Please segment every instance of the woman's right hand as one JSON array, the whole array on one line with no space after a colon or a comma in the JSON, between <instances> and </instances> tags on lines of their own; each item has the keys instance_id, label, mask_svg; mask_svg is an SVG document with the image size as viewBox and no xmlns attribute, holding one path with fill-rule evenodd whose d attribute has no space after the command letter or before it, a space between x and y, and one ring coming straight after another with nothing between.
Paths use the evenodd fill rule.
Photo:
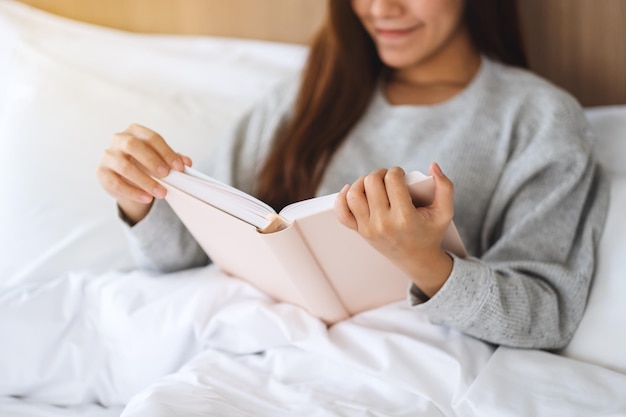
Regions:
<instances>
[{"instance_id":1,"label":"woman's right hand","mask_svg":"<svg viewBox=\"0 0 626 417\"><path fill-rule=\"evenodd\" d=\"M163 178L168 175L171 169L183 171L185 165L191 166L191 160L187 157L174 152L159 134L141 125L133 124L124 131L113 135L110 145L105 151L97 170L97 177L102 187L117 200L119 207L133 224L144 218L149 210L154 198L163 199L167 190L151 177Z\"/></svg>"}]
</instances>

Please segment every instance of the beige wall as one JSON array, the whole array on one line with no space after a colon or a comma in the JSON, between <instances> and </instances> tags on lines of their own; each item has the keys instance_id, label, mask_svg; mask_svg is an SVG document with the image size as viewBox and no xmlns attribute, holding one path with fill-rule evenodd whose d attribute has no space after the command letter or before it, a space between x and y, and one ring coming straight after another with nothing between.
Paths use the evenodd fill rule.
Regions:
<instances>
[{"instance_id":1,"label":"beige wall","mask_svg":"<svg viewBox=\"0 0 626 417\"><path fill-rule=\"evenodd\" d=\"M230 36L300 43L306 43L323 18L326 0L88 0L21 0L22 2L66 17L116 28L140 32L161 33L198 34L226 36Z\"/></svg>"}]
</instances>

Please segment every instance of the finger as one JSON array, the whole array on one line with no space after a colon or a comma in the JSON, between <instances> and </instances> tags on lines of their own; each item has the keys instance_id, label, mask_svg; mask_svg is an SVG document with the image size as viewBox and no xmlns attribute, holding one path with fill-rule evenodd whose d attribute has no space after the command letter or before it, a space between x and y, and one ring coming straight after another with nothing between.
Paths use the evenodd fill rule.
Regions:
<instances>
[{"instance_id":1,"label":"finger","mask_svg":"<svg viewBox=\"0 0 626 417\"><path fill-rule=\"evenodd\" d=\"M168 169L172 168L178 171L184 171L184 162L180 155L173 150L165 141L162 136L152 130L137 124L133 124L126 130L134 136L135 136L148 142L150 146L154 148L162 159L166 162Z\"/></svg>"},{"instance_id":2,"label":"finger","mask_svg":"<svg viewBox=\"0 0 626 417\"><path fill-rule=\"evenodd\" d=\"M161 178L169 174L170 168L168 164L154 148L145 140L132 135L128 133L121 133L113 136L111 149L118 151L126 155L128 160L131 158L143 167L149 175L155 176Z\"/></svg>"},{"instance_id":3,"label":"finger","mask_svg":"<svg viewBox=\"0 0 626 417\"><path fill-rule=\"evenodd\" d=\"M390 205L393 208L408 208L413 209L414 207L410 193L405 181L405 173L403 169L399 167L394 167L389 169L385 175L384 180L386 190Z\"/></svg>"},{"instance_id":4,"label":"finger","mask_svg":"<svg viewBox=\"0 0 626 417\"><path fill-rule=\"evenodd\" d=\"M350 187L347 192L346 199L348 206L348 208L353 215L357 223L357 228L359 223L368 221L370 216L368 203L364 187L364 177L360 177Z\"/></svg>"},{"instance_id":5,"label":"finger","mask_svg":"<svg viewBox=\"0 0 626 417\"><path fill-rule=\"evenodd\" d=\"M187 156L180 154L178 154L179 156L182 160L185 166L191 167L192 165L192 160Z\"/></svg>"},{"instance_id":6,"label":"finger","mask_svg":"<svg viewBox=\"0 0 626 417\"><path fill-rule=\"evenodd\" d=\"M357 223L355 219L348 206L346 198L347 193L351 185L345 185L342 189L338 194L335 200L334 206L334 210L338 220L341 224L353 230L357 230Z\"/></svg>"},{"instance_id":7,"label":"finger","mask_svg":"<svg viewBox=\"0 0 626 417\"><path fill-rule=\"evenodd\" d=\"M153 196L137 187L127 182L118 174L111 170L102 167L98 169L97 174L98 179L104 189L113 197L118 200L123 199L145 204L152 202Z\"/></svg>"},{"instance_id":8,"label":"finger","mask_svg":"<svg viewBox=\"0 0 626 417\"><path fill-rule=\"evenodd\" d=\"M433 177L435 186L435 193L433 201L430 207L436 210L444 217L448 219L452 219L454 212L454 186L452 182L443 172L437 163L432 163L430 167L430 172Z\"/></svg>"},{"instance_id":9,"label":"finger","mask_svg":"<svg viewBox=\"0 0 626 417\"><path fill-rule=\"evenodd\" d=\"M162 186L149 175L130 157L111 150L106 150L102 160L102 165L113 172L128 183L152 196L160 199L165 197L166 191ZM125 186L121 188L127 189Z\"/></svg>"},{"instance_id":10,"label":"finger","mask_svg":"<svg viewBox=\"0 0 626 417\"><path fill-rule=\"evenodd\" d=\"M375 171L374 171L366 176L363 181L365 193L367 200L370 217L380 214L388 212L390 205L384 180L387 170L385 169L380 169Z\"/></svg>"}]
</instances>

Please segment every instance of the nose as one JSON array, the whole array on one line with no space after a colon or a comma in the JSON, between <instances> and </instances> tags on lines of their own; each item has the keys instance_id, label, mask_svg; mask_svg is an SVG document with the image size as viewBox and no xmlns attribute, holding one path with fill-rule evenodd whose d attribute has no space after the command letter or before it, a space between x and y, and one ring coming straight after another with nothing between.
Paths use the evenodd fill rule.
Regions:
<instances>
[{"instance_id":1,"label":"nose","mask_svg":"<svg viewBox=\"0 0 626 417\"><path fill-rule=\"evenodd\" d=\"M370 7L370 15L381 18L395 17L402 13L403 7L401 1L397 0L372 0Z\"/></svg>"}]
</instances>

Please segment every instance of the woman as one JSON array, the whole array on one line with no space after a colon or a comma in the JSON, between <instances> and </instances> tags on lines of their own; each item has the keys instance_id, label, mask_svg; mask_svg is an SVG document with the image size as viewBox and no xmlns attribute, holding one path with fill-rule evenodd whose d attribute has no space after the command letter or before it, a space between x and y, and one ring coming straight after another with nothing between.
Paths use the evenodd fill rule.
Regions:
<instances>
[{"instance_id":1,"label":"woman","mask_svg":"<svg viewBox=\"0 0 626 417\"><path fill-rule=\"evenodd\" d=\"M607 190L591 154L591 140L581 107L567 94L525 70L526 61L521 47L514 0L329 0L329 17L313 44L301 81L286 83L243 118L203 170L280 208L289 202L341 190L334 208L341 223L355 230L412 277L411 303L436 323L450 326L488 342L519 347L556 349L564 346L571 338L581 318L595 264L594 253L607 208ZM97 172L102 186L117 199L122 217L130 226L128 233L143 266L169 271L204 264L209 260L163 201L165 191L148 174L163 178L171 169L180 170L192 160L173 151L157 133L136 124L114 136ZM399 167L428 171L435 177L436 195L431 207L413 208ZM442 250L441 241L452 215L471 257L462 260Z\"/></svg>"}]
</instances>

